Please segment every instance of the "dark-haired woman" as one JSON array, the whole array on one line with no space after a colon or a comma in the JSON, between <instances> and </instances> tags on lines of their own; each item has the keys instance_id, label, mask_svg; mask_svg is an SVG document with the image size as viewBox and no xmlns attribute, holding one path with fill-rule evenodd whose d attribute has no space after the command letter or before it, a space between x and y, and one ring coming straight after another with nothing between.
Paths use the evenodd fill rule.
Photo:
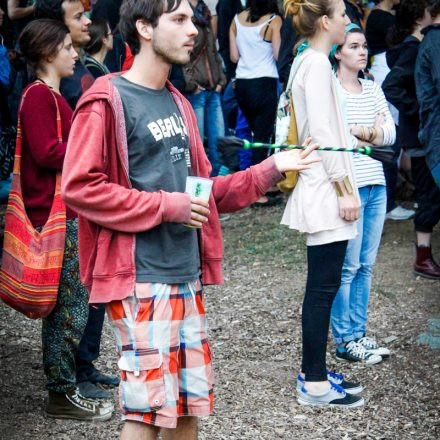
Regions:
<instances>
[{"instance_id":1,"label":"dark-haired woman","mask_svg":"<svg viewBox=\"0 0 440 440\"><path fill-rule=\"evenodd\" d=\"M399 111L399 124L397 134L398 146L404 149L411 159L411 168L413 180L416 188L417 206L414 221L416 236L416 258L414 264L414 272L418 275L429 278L440 279L440 267L433 259L431 253L431 237L433 229L440 219L440 191L433 179L426 162L425 152L419 140L418 135L420 122L419 115L419 106L416 94L416 89L414 76L417 56L420 43L423 38L422 29L430 25L432 20L428 2L421 0L403 0L396 15L396 24L392 30L391 39L393 46L387 53L387 62L391 69L383 84L383 89L388 101L392 103Z\"/></svg>"},{"instance_id":2,"label":"dark-haired woman","mask_svg":"<svg viewBox=\"0 0 440 440\"><path fill-rule=\"evenodd\" d=\"M359 362L371 365L381 362L384 356L389 356L390 352L386 347L381 347L374 338L366 335L367 330L368 308L371 288L372 274L380 242L386 211L386 184L382 164L373 158L359 154L353 154L356 184L358 188L361 202L360 216L356 223L357 229L356 237L349 240L342 271L341 284L333 304L331 318L333 336L337 346L336 359L340 361ZM350 23L346 28L345 42L336 49L335 58L337 68L336 73L343 90L342 98L345 103L345 114L351 129L351 147L370 145L380 146L391 145L395 142L395 125L380 86L373 81L359 78L359 73L366 69L368 50L364 33L357 24Z\"/></svg>"},{"instance_id":3,"label":"dark-haired woman","mask_svg":"<svg viewBox=\"0 0 440 440\"><path fill-rule=\"evenodd\" d=\"M73 74L76 60L78 56L72 46L72 41L67 27L61 21L43 19L30 22L20 35L19 42L21 50L37 79L24 90L20 114L23 142L21 168L21 183L26 212L35 229L43 227L48 219L55 191L56 174L62 170L71 123L72 110L59 91L61 79ZM51 314L42 321L43 363L49 395L47 410L48 416L58 418L70 418L84 420L105 420L111 417L113 405L84 399L76 390L75 354L86 324L88 315L88 295L79 278L77 231L77 220L75 212L67 208L66 236L63 265L59 285L57 303ZM57 119L57 109L61 118L61 140L58 136Z\"/></svg>"},{"instance_id":4,"label":"dark-haired woman","mask_svg":"<svg viewBox=\"0 0 440 440\"><path fill-rule=\"evenodd\" d=\"M282 22L276 0L251 0L247 2L247 9L235 16L230 28L230 58L233 63L237 63L235 87L235 92L239 106L247 119L253 134L253 142L271 142L276 114L278 74L276 63L278 57L281 40L280 31ZM267 155L267 149L258 149L253 152L253 164L261 162Z\"/></svg>"},{"instance_id":5,"label":"dark-haired woman","mask_svg":"<svg viewBox=\"0 0 440 440\"><path fill-rule=\"evenodd\" d=\"M87 54L85 60L85 65L88 69L95 79L111 72L104 63L107 53L113 49L113 35L108 22L102 19L95 19L92 23L89 29L90 37L90 41L85 49Z\"/></svg>"}]
</instances>

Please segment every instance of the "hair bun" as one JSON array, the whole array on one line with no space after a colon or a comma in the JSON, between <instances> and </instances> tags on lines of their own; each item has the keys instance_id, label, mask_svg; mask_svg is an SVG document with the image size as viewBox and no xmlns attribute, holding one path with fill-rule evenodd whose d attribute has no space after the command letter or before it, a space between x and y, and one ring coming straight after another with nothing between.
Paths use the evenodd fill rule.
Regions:
<instances>
[{"instance_id":1,"label":"hair bun","mask_svg":"<svg viewBox=\"0 0 440 440\"><path fill-rule=\"evenodd\" d=\"M285 3L285 8L287 13L290 14L294 15L298 14L301 8L305 3L304 0L286 0Z\"/></svg>"}]
</instances>

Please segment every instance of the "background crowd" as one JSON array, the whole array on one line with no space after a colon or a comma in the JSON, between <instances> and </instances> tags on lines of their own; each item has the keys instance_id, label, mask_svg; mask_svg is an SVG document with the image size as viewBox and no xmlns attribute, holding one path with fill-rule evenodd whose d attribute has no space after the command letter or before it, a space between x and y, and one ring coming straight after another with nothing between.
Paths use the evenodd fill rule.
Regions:
<instances>
[{"instance_id":1,"label":"background crowd","mask_svg":"<svg viewBox=\"0 0 440 440\"><path fill-rule=\"evenodd\" d=\"M391 353L367 335L367 311L372 272L385 219L400 221L413 217L416 238L414 272L421 276L440 281L440 268L431 253L431 235L440 218L440 60L440 2L436 0L397 0L365 1L343 0L351 23L346 29L345 42L337 45L332 53L333 72L342 92L350 146L393 146L394 160L385 164L360 155L354 155L352 176L359 190L361 210L356 239L351 236L347 250L332 248L330 258L338 251L342 280L331 313L331 324L336 348L335 355L338 360L376 364ZM99 76L128 69L133 64L133 55L118 30L120 0L28 0L0 0L0 200L6 203L10 188L18 119L25 126L23 142L32 147L22 157L23 196L33 225L39 229L46 223L55 189L54 175L61 171L73 112L80 97ZM234 160L227 159L218 148L218 138L233 134L253 142L273 142L278 98L284 89L307 88L308 80L318 95L322 80L302 77L297 84L290 75L300 70L301 38L305 32L291 17L298 14L296 6L286 10L290 15L285 18L282 3L275 0L188 0L194 11L194 23L198 32L189 64L172 67L169 78L173 85L186 96L195 111L198 128L212 166L212 176L223 175L260 163L271 153L267 149L240 151ZM104 314L104 307L87 307L87 294L71 296L80 284L77 274L63 267L63 300L43 325L43 361L48 382L50 405L48 412L55 416L69 411L81 418L85 410L70 409L60 396L65 394L83 408L92 405L95 417L103 420L111 416L112 408L105 400L110 395L105 388L117 385L119 379L104 375L92 365L98 357ZM44 22L38 22L39 29L25 28L35 19L55 20L62 24L62 40L51 41L49 27L38 45L31 39L44 31ZM402 183L413 190L410 199L415 209L407 209L396 203ZM263 208L285 200L276 190L260 198L254 205ZM42 129L50 118L56 118L56 109L61 115L61 134ZM75 247L76 214L67 210L68 232ZM61 42L68 51L63 59L53 51ZM319 113L319 105L312 107L306 95L303 104L310 112ZM285 213L282 222L290 227L297 221ZM306 330L316 336L316 326L310 322ZM323 237L315 237L307 244L320 245ZM55 357L60 350L65 353L61 365ZM69 328L58 331L65 321L67 309ZM30 93L29 84L36 80L40 83ZM19 108L24 89L29 96ZM298 383L304 383L304 375L299 374ZM332 101L337 113L340 103ZM70 392L77 383L79 392Z\"/></svg>"}]
</instances>

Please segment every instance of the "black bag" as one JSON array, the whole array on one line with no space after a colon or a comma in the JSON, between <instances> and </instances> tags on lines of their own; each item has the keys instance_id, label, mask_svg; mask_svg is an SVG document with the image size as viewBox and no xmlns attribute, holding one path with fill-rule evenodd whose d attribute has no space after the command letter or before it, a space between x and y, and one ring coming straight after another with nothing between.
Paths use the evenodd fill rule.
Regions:
<instances>
[{"instance_id":1,"label":"black bag","mask_svg":"<svg viewBox=\"0 0 440 440\"><path fill-rule=\"evenodd\" d=\"M14 162L15 148L17 132L16 127L12 126L7 126L9 127L4 127L0 135L0 180L4 180L8 179L13 170Z\"/></svg>"}]
</instances>

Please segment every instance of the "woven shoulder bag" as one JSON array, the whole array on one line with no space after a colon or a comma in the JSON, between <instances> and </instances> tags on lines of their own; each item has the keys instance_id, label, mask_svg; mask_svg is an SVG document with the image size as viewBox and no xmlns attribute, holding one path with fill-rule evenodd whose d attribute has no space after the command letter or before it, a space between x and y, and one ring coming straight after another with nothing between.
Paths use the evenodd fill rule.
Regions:
<instances>
[{"instance_id":1,"label":"woven shoulder bag","mask_svg":"<svg viewBox=\"0 0 440 440\"><path fill-rule=\"evenodd\" d=\"M40 232L34 228L26 213L22 194L20 170L23 139L20 115L18 121L16 147L12 183L5 218L5 225L2 261L0 272L0 297L8 305L32 319L41 318L50 314L56 304L60 277L63 261L66 230L66 209L60 195L61 173L57 172L54 198L48 220ZM61 118L56 98L51 90L56 106L56 120L58 143L62 142ZM29 87L23 95L20 106L20 111L27 94L31 88L42 83L36 82Z\"/></svg>"}]
</instances>

